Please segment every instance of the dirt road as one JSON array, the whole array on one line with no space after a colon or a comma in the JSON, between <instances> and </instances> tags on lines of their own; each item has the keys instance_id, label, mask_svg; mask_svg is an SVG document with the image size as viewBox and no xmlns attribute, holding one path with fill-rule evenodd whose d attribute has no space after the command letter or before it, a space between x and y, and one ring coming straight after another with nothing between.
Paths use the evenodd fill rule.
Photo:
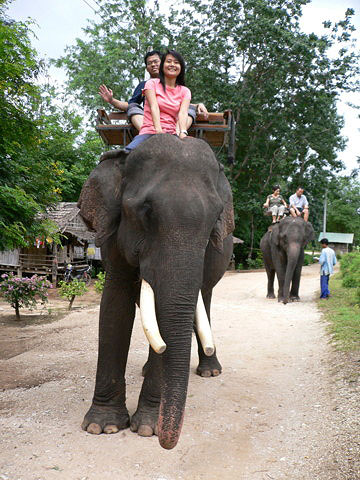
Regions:
<instances>
[{"instance_id":1,"label":"dirt road","mask_svg":"<svg viewBox=\"0 0 360 480\"><path fill-rule=\"evenodd\" d=\"M201 378L195 375L197 360L194 340L188 396L184 425L178 446L172 451L161 450L156 437L142 438L127 430L114 435L93 436L82 431L79 426L92 398L97 354L97 328L98 306L91 305L50 323L16 326L8 321L8 310L4 303L0 304L2 344L0 408L1 417L0 480L93 480L97 479L196 480L272 480L355 480L360 478L355 439L355 394L337 380L338 371L334 369L334 354L314 299L319 283L318 266L304 267L300 293L302 302L285 305L265 299L266 277L265 272L247 273L228 273L216 288L213 300L213 328L219 358L223 366L223 374L216 378ZM147 346L137 315L127 369L127 403L130 413L134 413L142 381L141 368L146 359Z\"/></svg>"}]
</instances>

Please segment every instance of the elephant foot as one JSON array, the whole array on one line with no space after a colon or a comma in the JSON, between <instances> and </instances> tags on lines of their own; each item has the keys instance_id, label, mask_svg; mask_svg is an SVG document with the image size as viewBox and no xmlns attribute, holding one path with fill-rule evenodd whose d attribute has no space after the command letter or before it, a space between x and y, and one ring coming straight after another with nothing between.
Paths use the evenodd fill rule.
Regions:
<instances>
[{"instance_id":1,"label":"elephant foot","mask_svg":"<svg viewBox=\"0 0 360 480\"><path fill-rule=\"evenodd\" d=\"M291 295L290 298L290 302L300 302L300 297L297 295Z\"/></svg>"},{"instance_id":2,"label":"elephant foot","mask_svg":"<svg viewBox=\"0 0 360 480\"><path fill-rule=\"evenodd\" d=\"M129 415L126 409L120 409L113 406L102 406L92 405L88 412L87 412L81 425L82 429L92 434L98 435L102 433L110 434L119 432L121 430L128 428L130 424L130 420Z\"/></svg>"},{"instance_id":3,"label":"elephant foot","mask_svg":"<svg viewBox=\"0 0 360 480\"><path fill-rule=\"evenodd\" d=\"M271 299L275 299L276 298L274 293L268 293L266 297L267 298Z\"/></svg>"},{"instance_id":4,"label":"elephant foot","mask_svg":"<svg viewBox=\"0 0 360 480\"><path fill-rule=\"evenodd\" d=\"M202 377L215 377L221 374L222 370L222 367L217 358L215 354L213 356L200 359L199 364L196 371L197 375L201 376Z\"/></svg>"},{"instance_id":5,"label":"elephant foot","mask_svg":"<svg viewBox=\"0 0 360 480\"><path fill-rule=\"evenodd\" d=\"M154 404L154 402L150 405L143 402L141 406L139 405L136 412L131 418L130 429L133 432L137 432L138 436L149 437L153 435L158 435L158 429L157 425L159 413L159 408L160 402Z\"/></svg>"}]
</instances>

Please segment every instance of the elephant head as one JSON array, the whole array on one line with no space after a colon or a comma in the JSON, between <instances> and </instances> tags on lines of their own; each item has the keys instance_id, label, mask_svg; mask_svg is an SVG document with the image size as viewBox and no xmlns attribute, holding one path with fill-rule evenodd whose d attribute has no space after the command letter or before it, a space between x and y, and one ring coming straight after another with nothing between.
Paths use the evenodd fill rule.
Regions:
<instances>
[{"instance_id":1,"label":"elephant head","mask_svg":"<svg viewBox=\"0 0 360 480\"><path fill-rule=\"evenodd\" d=\"M152 137L127 156L121 154L115 159L106 159L94 170L84 187L79 202L81 214L88 225L97 232L96 239L97 245L103 245L110 241L114 241L130 269L138 269L139 277L149 286L155 301L156 317L161 338L167 346L162 356L162 380L160 409L158 427L160 444L165 448L172 448L178 443L184 412L189 373L191 342L195 312L203 278L205 252L209 243L220 253L223 241L234 229L231 190L222 169L209 146L203 141L190 138L184 140L165 134Z\"/></svg>"},{"instance_id":2,"label":"elephant head","mask_svg":"<svg viewBox=\"0 0 360 480\"><path fill-rule=\"evenodd\" d=\"M286 265L282 294L284 304L289 302L290 285L294 278L299 282L304 255L304 249L307 243L314 239L314 231L310 222L306 222L300 217L288 217L284 219L272 229L271 238L272 254L273 258L276 257L278 264ZM296 275L293 273L298 270ZM277 271L279 277L279 268Z\"/></svg>"}]
</instances>

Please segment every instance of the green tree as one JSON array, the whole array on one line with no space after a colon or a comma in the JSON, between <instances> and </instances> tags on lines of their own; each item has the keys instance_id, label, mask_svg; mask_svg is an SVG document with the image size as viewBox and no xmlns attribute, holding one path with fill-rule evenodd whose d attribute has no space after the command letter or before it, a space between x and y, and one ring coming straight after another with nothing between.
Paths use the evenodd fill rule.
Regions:
<instances>
[{"instance_id":1,"label":"green tree","mask_svg":"<svg viewBox=\"0 0 360 480\"><path fill-rule=\"evenodd\" d=\"M299 21L302 7L308 0L287 1L279 0L249 0L237 2L230 0L186 1L188 8L174 15L178 28L173 31L174 42L190 61L189 87L196 96L205 89L208 105L221 109L232 107L237 119L237 143L236 164L228 173L233 189L237 222L236 234L245 240L249 255L263 234L266 224L260 208L273 183L279 183L285 195L291 194L298 183L305 184L312 207L316 207L325 190L327 182L344 167L337 157L337 152L342 150L345 144L340 132L344 120L337 114L336 103L340 90L350 91L356 88L356 75L359 71L357 62L359 57L350 44L351 34L354 28L351 24L352 8L346 11L344 20L333 25L324 23L330 34L319 37L300 32ZM339 55L333 60L329 55L329 48L339 44Z\"/></svg>"},{"instance_id":2,"label":"green tree","mask_svg":"<svg viewBox=\"0 0 360 480\"><path fill-rule=\"evenodd\" d=\"M0 156L0 250L24 245L36 235L46 232L49 224L45 224L39 219L38 215L46 204L55 200L56 196L51 186L56 174L50 165L31 161L27 154L29 150L35 148L39 141L38 125L34 113L40 99L40 88L34 84L38 74L42 67L42 63L37 59L35 50L31 47L30 36L30 23L15 22L7 18L4 13L8 2L3 2L0 6Z\"/></svg>"},{"instance_id":3,"label":"green tree","mask_svg":"<svg viewBox=\"0 0 360 480\"><path fill-rule=\"evenodd\" d=\"M99 14L103 20L98 24L93 23L84 29L89 39L88 41L77 39L76 44L67 48L67 54L56 61L55 65L59 67L65 67L68 73L68 79L67 84L68 90L87 111L94 114L96 107L101 104L101 100L97 93L99 85L104 83L112 88L116 97L122 99L129 98L136 84L144 79L145 67L143 59L146 52L153 49L160 49L164 42L166 33L164 17L160 14L157 0L153 3L153 7L149 7L147 0L124 0L120 2L116 0L108 0L99 4Z\"/></svg>"},{"instance_id":4,"label":"green tree","mask_svg":"<svg viewBox=\"0 0 360 480\"><path fill-rule=\"evenodd\" d=\"M65 298L69 301L68 309L71 310L74 301L77 296L81 296L85 294L88 290L85 283L77 279L73 279L72 281L68 283L64 281L59 281L59 293L60 297Z\"/></svg>"},{"instance_id":5,"label":"green tree","mask_svg":"<svg viewBox=\"0 0 360 480\"><path fill-rule=\"evenodd\" d=\"M344 176L333 180L329 188L327 214L327 231L331 232L348 233L354 233L354 241L355 245L360 245L360 215L356 212L360 207L360 182L358 177Z\"/></svg>"},{"instance_id":6,"label":"green tree","mask_svg":"<svg viewBox=\"0 0 360 480\"><path fill-rule=\"evenodd\" d=\"M81 116L63 102L59 105L60 94L53 88L37 83L39 73L46 73L46 68L31 45L31 22L16 22L6 17L5 12L8 2L4 1L0 6L0 180L0 250L32 244L35 236L56 236L56 226L43 218L46 208L60 200L76 202L84 181L95 164L102 149L101 143L94 131L87 131Z\"/></svg>"},{"instance_id":7,"label":"green tree","mask_svg":"<svg viewBox=\"0 0 360 480\"><path fill-rule=\"evenodd\" d=\"M268 224L262 213L261 206L273 183L280 183L285 197L292 194L297 183L304 183L316 224L321 219L316 213L328 184L343 167L337 156L338 152L344 149L345 143L341 135L343 120L337 113L336 102L341 91L353 91L358 87L359 56L352 43L352 9L347 9L343 20L336 23L324 22L326 34L319 36L301 32L299 22L303 8L310 0L184 0L180 9L177 4L165 15L160 15L156 1L152 9L146 1L125 0L108 0L100 6L101 22L86 28L89 40L85 42L79 40L57 64L66 68L69 76L68 89L77 96L79 102L91 112L99 102L97 94L98 85L105 82L111 86L119 98L127 98L136 82L143 78L142 55L147 48L169 45L180 51L187 60L187 83L196 101L204 101L210 110L233 109L237 121L236 138L237 148L235 165L226 171L232 184L235 204L236 235L245 240L245 244L237 249L246 249L249 258ZM330 56L330 49L338 48L337 57Z\"/></svg>"}]
</instances>

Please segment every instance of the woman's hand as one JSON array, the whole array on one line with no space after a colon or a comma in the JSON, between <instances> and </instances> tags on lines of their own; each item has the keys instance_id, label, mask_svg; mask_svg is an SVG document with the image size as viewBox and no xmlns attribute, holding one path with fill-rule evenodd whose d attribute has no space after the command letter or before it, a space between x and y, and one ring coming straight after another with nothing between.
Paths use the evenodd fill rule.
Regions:
<instances>
[{"instance_id":1,"label":"woman's hand","mask_svg":"<svg viewBox=\"0 0 360 480\"><path fill-rule=\"evenodd\" d=\"M155 132L156 134L160 134L164 133L161 127L161 126L157 128L155 127L154 126Z\"/></svg>"},{"instance_id":2,"label":"woman's hand","mask_svg":"<svg viewBox=\"0 0 360 480\"><path fill-rule=\"evenodd\" d=\"M105 101L109 103L111 103L113 99L113 92L110 88L109 90L104 84L99 86L99 94L103 99Z\"/></svg>"}]
</instances>

